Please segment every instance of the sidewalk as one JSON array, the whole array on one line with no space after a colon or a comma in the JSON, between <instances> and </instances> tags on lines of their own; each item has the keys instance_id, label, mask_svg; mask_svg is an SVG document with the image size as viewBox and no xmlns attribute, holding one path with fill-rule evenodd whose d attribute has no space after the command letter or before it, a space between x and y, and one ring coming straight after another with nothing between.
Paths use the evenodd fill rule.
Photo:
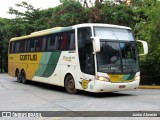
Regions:
<instances>
[{"instance_id":1,"label":"sidewalk","mask_svg":"<svg viewBox=\"0 0 160 120\"><path fill-rule=\"evenodd\" d=\"M147 85L141 85L140 84L139 89L160 89L160 86L155 86L149 85L151 86Z\"/></svg>"}]
</instances>

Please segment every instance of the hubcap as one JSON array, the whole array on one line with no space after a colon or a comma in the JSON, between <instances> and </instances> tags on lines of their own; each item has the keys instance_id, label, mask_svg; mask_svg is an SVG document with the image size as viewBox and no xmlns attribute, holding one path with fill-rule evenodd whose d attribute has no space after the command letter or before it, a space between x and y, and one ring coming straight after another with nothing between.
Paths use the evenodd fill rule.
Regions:
<instances>
[{"instance_id":1,"label":"hubcap","mask_svg":"<svg viewBox=\"0 0 160 120\"><path fill-rule=\"evenodd\" d=\"M75 88L74 84L74 80L72 79L70 79L68 83L68 87L72 90Z\"/></svg>"}]
</instances>

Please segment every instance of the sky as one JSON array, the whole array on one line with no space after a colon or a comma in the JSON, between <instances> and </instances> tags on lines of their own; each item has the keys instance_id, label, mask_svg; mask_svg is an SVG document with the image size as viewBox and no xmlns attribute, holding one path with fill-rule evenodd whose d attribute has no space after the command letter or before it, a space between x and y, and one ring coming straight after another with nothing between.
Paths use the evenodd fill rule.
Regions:
<instances>
[{"instance_id":1,"label":"sky","mask_svg":"<svg viewBox=\"0 0 160 120\"><path fill-rule=\"evenodd\" d=\"M20 7L16 7L15 4L19 4L23 2L22 1L28 2L27 3L32 5L33 6L35 7L33 8L39 8L43 9L52 8L59 5L60 4L59 0L0 0L0 17L3 18L13 18L16 16L12 15L11 15L6 12L8 12L10 7L11 7L18 10L22 12L23 10L24 12L24 9L20 9ZM93 4L95 0L91 0L92 2ZM80 0L82 1L84 0Z\"/></svg>"},{"instance_id":2,"label":"sky","mask_svg":"<svg viewBox=\"0 0 160 120\"><path fill-rule=\"evenodd\" d=\"M0 0L0 17L3 18L13 18L14 16L7 13L9 11L9 7L12 7L18 9L20 11L24 11L21 9L16 7L15 4L20 3L23 1L28 2L26 3L30 4L34 6L34 8L38 8L45 9L49 8L53 7L52 8L60 4L59 0Z\"/></svg>"}]
</instances>

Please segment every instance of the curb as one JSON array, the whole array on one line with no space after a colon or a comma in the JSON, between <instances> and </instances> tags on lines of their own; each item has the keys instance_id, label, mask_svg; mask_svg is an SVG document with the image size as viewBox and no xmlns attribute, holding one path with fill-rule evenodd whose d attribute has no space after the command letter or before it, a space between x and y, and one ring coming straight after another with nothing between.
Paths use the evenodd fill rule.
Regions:
<instances>
[{"instance_id":1,"label":"curb","mask_svg":"<svg viewBox=\"0 0 160 120\"><path fill-rule=\"evenodd\" d=\"M160 89L160 86L139 86L139 89Z\"/></svg>"}]
</instances>

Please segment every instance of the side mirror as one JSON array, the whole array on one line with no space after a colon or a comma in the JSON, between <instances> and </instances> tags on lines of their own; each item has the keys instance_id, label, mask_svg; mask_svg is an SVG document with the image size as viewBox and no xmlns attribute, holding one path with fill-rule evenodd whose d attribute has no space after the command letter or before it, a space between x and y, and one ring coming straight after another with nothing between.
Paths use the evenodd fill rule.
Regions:
<instances>
[{"instance_id":1,"label":"side mirror","mask_svg":"<svg viewBox=\"0 0 160 120\"><path fill-rule=\"evenodd\" d=\"M138 55L141 56L148 54L148 45L146 41L138 40L137 41L137 42L142 43L143 47L143 51L144 53Z\"/></svg>"},{"instance_id":2,"label":"side mirror","mask_svg":"<svg viewBox=\"0 0 160 120\"><path fill-rule=\"evenodd\" d=\"M94 53L99 52L100 52L100 39L97 37L92 37L93 41L93 43Z\"/></svg>"}]
</instances>

